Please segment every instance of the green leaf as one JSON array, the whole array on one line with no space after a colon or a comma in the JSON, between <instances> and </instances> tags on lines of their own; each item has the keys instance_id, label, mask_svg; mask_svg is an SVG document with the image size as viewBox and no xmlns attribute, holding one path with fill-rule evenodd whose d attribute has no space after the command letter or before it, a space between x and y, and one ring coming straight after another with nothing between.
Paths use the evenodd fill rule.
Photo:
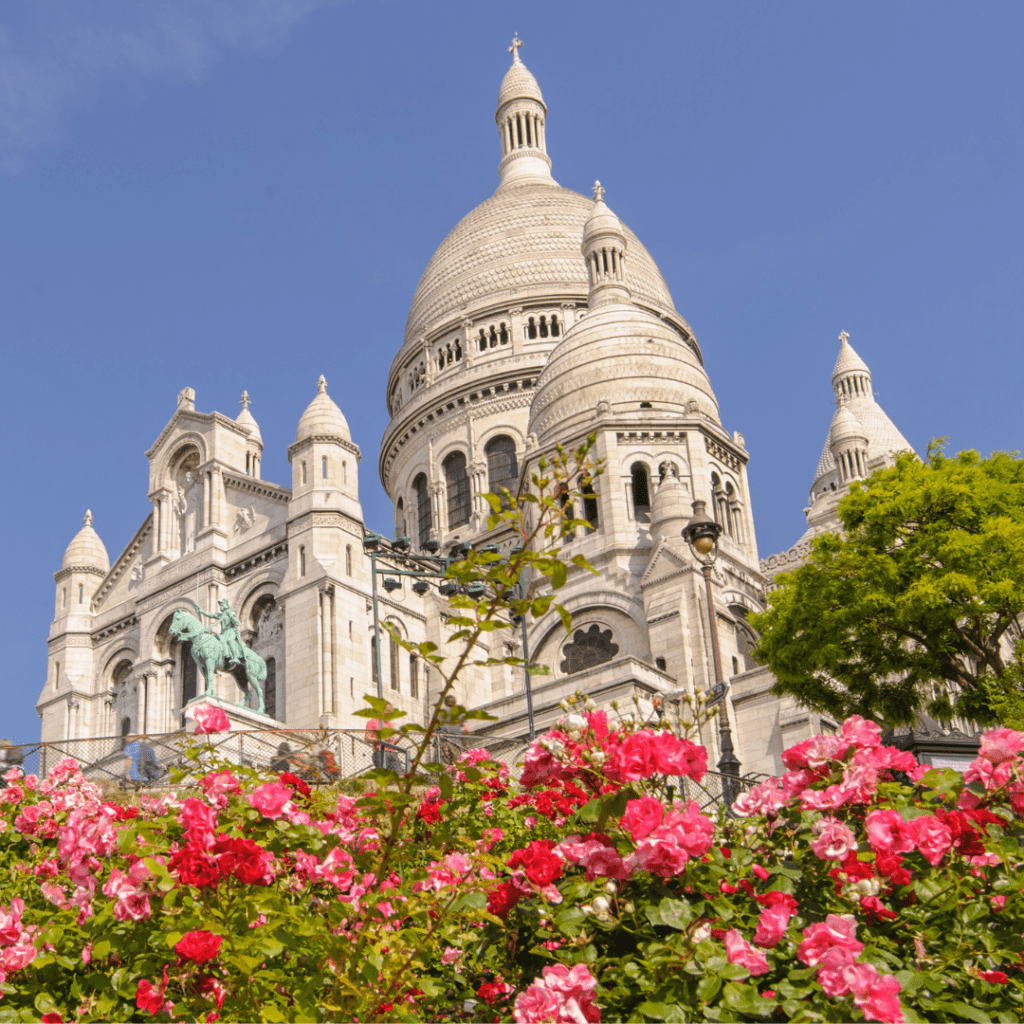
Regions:
<instances>
[{"instance_id":1,"label":"green leaf","mask_svg":"<svg viewBox=\"0 0 1024 1024\"><path fill-rule=\"evenodd\" d=\"M446 771L441 773L438 780L438 784L442 795L445 800L450 801L453 797L454 790L451 775Z\"/></svg>"},{"instance_id":2,"label":"green leaf","mask_svg":"<svg viewBox=\"0 0 1024 1024\"><path fill-rule=\"evenodd\" d=\"M649 905L644 909L648 920L655 925L664 925L677 930L685 930L693 920L693 911L687 902L664 897L657 906Z\"/></svg>"},{"instance_id":3,"label":"green leaf","mask_svg":"<svg viewBox=\"0 0 1024 1024\"><path fill-rule=\"evenodd\" d=\"M556 609L560 617L567 634L571 632L571 614L566 608L557 604Z\"/></svg>"},{"instance_id":4,"label":"green leaf","mask_svg":"<svg viewBox=\"0 0 1024 1024\"><path fill-rule=\"evenodd\" d=\"M712 1001L718 993L722 986L722 980L720 976L712 975L708 975L699 982L697 988L697 994L699 999L703 1002L708 1003Z\"/></svg>"},{"instance_id":5,"label":"green leaf","mask_svg":"<svg viewBox=\"0 0 1024 1024\"><path fill-rule=\"evenodd\" d=\"M46 992L39 992L34 999L34 1005L41 1015L44 1014L55 1012L57 1008L56 1004L51 995Z\"/></svg>"},{"instance_id":6,"label":"green leaf","mask_svg":"<svg viewBox=\"0 0 1024 1024\"><path fill-rule=\"evenodd\" d=\"M933 1005L937 1009L947 1009L951 1012L950 1020L967 1020L974 1021L978 1024L992 1024L992 1018L979 1009L961 1001L948 1001L944 1000L940 1003L937 999Z\"/></svg>"}]
</instances>

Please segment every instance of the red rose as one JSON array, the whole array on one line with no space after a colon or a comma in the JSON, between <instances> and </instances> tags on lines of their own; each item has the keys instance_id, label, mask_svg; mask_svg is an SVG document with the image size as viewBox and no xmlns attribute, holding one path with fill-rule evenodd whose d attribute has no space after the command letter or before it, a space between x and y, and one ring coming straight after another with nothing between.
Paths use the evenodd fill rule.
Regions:
<instances>
[{"instance_id":1,"label":"red rose","mask_svg":"<svg viewBox=\"0 0 1024 1024\"><path fill-rule=\"evenodd\" d=\"M279 777L281 782L294 787L305 797L309 797L311 792L307 783L297 776L289 772L284 772Z\"/></svg>"},{"instance_id":2,"label":"red rose","mask_svg":"<svg viewBox=\"0 0 1024 1024\"><path fill-rule=\"evenodd\" d=\"M179 880L182 884L195 886L201 888L216 885L220 880L220 872L215 862L202 851L191 847L186 847L173 855L169 863L170 870L176 873Z\"/></svg>"},{"instance_id":3,"label":"red rose","mask_svg":"<svg viewBox=\"0 0 1024 1024\"><path fill-rule=\"evenodd\" d=\"M518 903L521 896L520 891L509 882L504 882L490 891L488 895L488 911L504 920L513 907Z\"/></svg>"},{"instance_id":4,"label":"red rose","mask_svg":"<svg viewBox=\"0 0 1024 1024\"><path fill-rule=\"evenodd\" d=\"M223 941L223 937L207 931L191 931L184 934L175 946L175 951L182 957L198 964L202 964L216 957Z\"/></svg>"},{"instance_id":5,"label":"red rose","mask_svg":"<svg viewBox=\"0 0 1024 1024\"><path fill-rule=\"evenodd\" d=\"M980 978L990 983L997 984L1008 984L1008 977L1004 972L998 971L985 971L979 973Z\"/></svg>"},{"instance_id":6,"label":"red rose","mask_svg":"<svg viewBox=\"0 0 1024 1024\"><path fill-rule=\"evenodd\" d=\"M521 866L524 868L527 878L534 884L540 887L548 886L563 874L563 860L553 852L554 842L549 840L533 841L526 850L515 850L507 862L508 866L514 869Z\"/></svg>"},{"instance_id":7,"label":"red rose","mask_svg":"<svg viewBox=\"0 0 1024 1024\"><path fill-rule=\"evenodd\" d=\"M58 1012L52 1012L43 1015L40 1019L43 1024L65 1024L62 1015Z\"/></svg>"},{"instance_id":8,"label":"red rose","mask_svg":"<svg viewBox=\"0 0 1024 1024\"><path fill-rule=\"evenodd\" d=\"M222 875L231 875L245 884L268 884L273 878L274 855L249 839L220 837L213 847L213 852L218 854L217 865Z\"/></svg>"},{"instance_id":9,"label":"red rose","mask_svg":"<svg viewBox=\"0 0 1024 1024\"><path fill-rule=\"evenodd\" d=\"M424 801L417 810L417 817L427 824L432 824L441 820L441 804L433 801Z\"/></svg>"}]
</instances>

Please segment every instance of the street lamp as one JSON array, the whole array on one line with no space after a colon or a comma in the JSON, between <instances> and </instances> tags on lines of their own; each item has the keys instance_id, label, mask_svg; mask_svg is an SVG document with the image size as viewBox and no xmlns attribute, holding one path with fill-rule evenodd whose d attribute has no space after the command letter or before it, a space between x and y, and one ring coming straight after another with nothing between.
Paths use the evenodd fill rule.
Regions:
<instances>
[{"instance_id":1,"label":"street lamp","mask_svg":"<svg viewBox=\"0 0 1024 1024\"><path fill-rule=\"evenodd\" d=\"M715 611L712 590L712 569L718 554L718 540L722 530L722 526L705 513L705 501L697 500L692 503L693 515L682 531L683 536L701 567L705 582L715 680L715 686L711 696L719 703L718 719L719 728L720 757L717 768L723 777L723 794L730 807L736 796L736 785L741 767L733 747L725 697L726 685L722 677L721 660Z\"/></svg>"}]
</instances>

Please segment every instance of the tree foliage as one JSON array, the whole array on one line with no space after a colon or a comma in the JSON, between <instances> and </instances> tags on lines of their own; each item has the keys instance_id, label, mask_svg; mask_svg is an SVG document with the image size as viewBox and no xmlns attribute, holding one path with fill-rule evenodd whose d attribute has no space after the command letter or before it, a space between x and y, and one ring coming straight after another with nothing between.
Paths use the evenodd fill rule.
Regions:
<instances>
[{"instance_id":1,"label":"tree foliage","mask_svg":"<svg viewBox=\"0 0 1024 1024\"><path fill-rule=\"evenodd\" d=\"M986 460L973 450L946 457L941 441L931 443L926 462L907 452L897 456L895 467L875 473L864 485L856 482L837 508L845 533L816 536L806 563L793 572L780 575L766 611L750 620L763 635L755 654L777 676L776 692L793 694L807 705L840 717L859 712L891 725L911 723L922 710L945 720L957 714L985 723L999 718L998 695L1021 692L1020 656L1013 650L1024 623L1024 464L1017 453L995 453Z\"/></svg>"}]
</instances>

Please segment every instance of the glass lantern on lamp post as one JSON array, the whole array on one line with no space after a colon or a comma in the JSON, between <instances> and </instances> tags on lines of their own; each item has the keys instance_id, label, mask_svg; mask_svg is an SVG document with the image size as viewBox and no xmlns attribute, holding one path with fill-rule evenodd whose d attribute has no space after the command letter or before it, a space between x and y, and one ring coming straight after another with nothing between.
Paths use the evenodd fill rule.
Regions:
<instances>
[{"instance_id":1,"label":"glass lantern on lamp post","mask_svg":"<svg viewBox=\"0 0 1024 1024\"><path fill-rule=\"evenodd\" d=\"M722 531L721 525L705 513L705 501L697 500L692 503L693 515L682 531L683 536L701 567L705 582L711 644L713 656L715 686L711 696L720 704L718 713L720 756L717 768L723 777L723 793L727 806L731 806L736 796L736 785L741 767L733 747L725 697L726 685L722 677L721 659L716 618L712 590L712 568L717 558L719 537Z\"/></svg>"}]
</instances>

